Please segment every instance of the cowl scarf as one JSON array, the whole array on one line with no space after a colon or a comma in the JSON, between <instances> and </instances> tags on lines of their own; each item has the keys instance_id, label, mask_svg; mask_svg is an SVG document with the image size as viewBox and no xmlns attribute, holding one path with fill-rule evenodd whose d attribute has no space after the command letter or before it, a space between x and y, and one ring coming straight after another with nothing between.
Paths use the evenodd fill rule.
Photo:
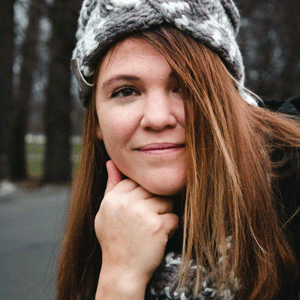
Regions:
<instances>
[{"instance_id":1,"label":"cowl scarf","mask_svg":"<svg viewBox=\"0 0 300 300\"><path fill-rule=\"evenodd\" d=\"M224 283L221 284L214 279L211 273L207 271L204 267L201 267L202 275L202 281L200 285L200 289L196 297L193 295L196 282L196 271L199 266L197 266L194 260L191 260L189 267L189 279L186 285L181 288L176 288L176 282L174 285L174 279L178 273L181 263L182 255L171 252L166 254L162 262L153 275L147 287L145 300L186 300L190 299L201 300L211 299L220 300L230 300L235 299L235 295L239 289L238 279L234 279L232 287L230 287ZM230 236L227 240L226 256L231 247L231 240ZM221 257L217 263L220 267L225 257Z\"/></svg>"}]
</instances>

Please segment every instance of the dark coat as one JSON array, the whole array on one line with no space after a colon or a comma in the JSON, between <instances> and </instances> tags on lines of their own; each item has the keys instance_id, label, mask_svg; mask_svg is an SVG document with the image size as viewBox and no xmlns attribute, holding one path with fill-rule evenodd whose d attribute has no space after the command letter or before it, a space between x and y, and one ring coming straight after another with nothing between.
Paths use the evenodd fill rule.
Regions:
<instances>
[{"instance_id":1,"label":"dark coat","mask_svg":"<svg viewBox=\"0 0 300 300\"><path fill-rule=\"evenodd\" d=\"M278 178L275 182L274 191L276 198L280 200L278 204L278 212L280 217L283 221L285 233L291 245L295 252L297 259L300 265L300 155L299 151L283 150L283 149L275 151L273 159L278 160L288 151L289 160L282 167L278 168ZM265 98L264 103L270 110L275 111L293 116L300 117L300 96L296 96L285 101L269 100ZM288 278L286 285L281 291L279 299L300 299L300 279L293 283L292 284Z\"/></svg>"}]
</instances>

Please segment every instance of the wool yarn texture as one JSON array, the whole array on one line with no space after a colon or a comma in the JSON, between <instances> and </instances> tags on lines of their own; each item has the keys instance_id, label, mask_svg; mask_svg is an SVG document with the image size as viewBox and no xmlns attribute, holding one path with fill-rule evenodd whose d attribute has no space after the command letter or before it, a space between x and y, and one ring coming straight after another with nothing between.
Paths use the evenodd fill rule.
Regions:
<instances>
[{"instance_id":1,"label":"wool yarn texture","mask_svg":"<svg viewBox=\"0 0 300 300\"><path fill-rule=\"evenodd\" d=\"M133 32L146 30L156 25L167 23L174 26L217 53L230 73L240 85L240 90L243 90L244 82L244 67L241 53L236 40L240 22L240 17L238 9L232 0L138 0L84 0L78 22L78 30L76 34L77 43L72 56L71 66L80 87L80 99L85 107L90 99L93 77L100 57L104 50L116 40ZM243 94L244 99L248 102L255 105L256 101L247 94Z\"/></svg>"},{"instance_id":2,"label":"wool yarn texture","mask_svg":"<svg viewBox=\"0 0 300 300\"><path fill-rule=\"evenodd\" d=\"M179 271L182 260L182 255L173 252L169 252L165 256L160 265L154 273L147 287L145 300L158 300L162 299L183 300L187 300L191 299L198 300L231 300L235 299L240 290L239 281L237 278L232 278L230 283L220 282L214 278L213 274L203 267L200 266L192 259L189 266L188 273L189 274L187 283L183 288L178 288L175 280ZM222 265L230 255L232 244L232 238L231 236L226 239L225 247L219 249L221 256L217 264L218 268L222 268ZM201 267L202 278L199 289L196 295L194 293L196 278L196 270Z\"/></svg>"}]
</instances>

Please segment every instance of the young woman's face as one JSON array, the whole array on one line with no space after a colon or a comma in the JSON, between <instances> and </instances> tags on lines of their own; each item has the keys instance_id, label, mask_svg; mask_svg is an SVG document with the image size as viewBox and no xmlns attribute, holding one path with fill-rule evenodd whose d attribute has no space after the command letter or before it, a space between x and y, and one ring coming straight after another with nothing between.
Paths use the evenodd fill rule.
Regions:
<instances>
[{"instance_id":1,"label":"young woman's face","mask_svg":"<svg viewBox=\"0 0 300 300\"><path fill-rule=\"evenodd\" d=\"M183 100L176 76L163 56L152 46L144 41L137 39L127 39L108 52L101 65L96 85L96 108L99 124L97 131L98 138L103 140L108 154L123 174L136 182L150 192L160 195L174 195L180 193L186 187L187 165L185 143L185 117Z\"/></svg>"}]
</instances>

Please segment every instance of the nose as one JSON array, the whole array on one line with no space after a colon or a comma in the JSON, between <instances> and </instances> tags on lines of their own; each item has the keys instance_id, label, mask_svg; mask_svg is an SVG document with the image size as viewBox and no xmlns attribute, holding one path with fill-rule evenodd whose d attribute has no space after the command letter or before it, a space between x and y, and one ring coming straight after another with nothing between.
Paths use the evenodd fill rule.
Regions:
<instances>
[{"instance_id":1,"label":"nose","mask_svg":"<svg viewBox=\"0 0 300 300\"><path fill-rule=\"evenodd\" d=\"M166 128L171 128L176 126L177 121L176 117L174 113L174 108L172 104L172 100L169 94L163 91L159 92L154 92L146 96L146 100L145 103L143 116L141 120L141 126L146 129L151 129L157 131L162 130Z\"/></svg>"}]
</instances>

